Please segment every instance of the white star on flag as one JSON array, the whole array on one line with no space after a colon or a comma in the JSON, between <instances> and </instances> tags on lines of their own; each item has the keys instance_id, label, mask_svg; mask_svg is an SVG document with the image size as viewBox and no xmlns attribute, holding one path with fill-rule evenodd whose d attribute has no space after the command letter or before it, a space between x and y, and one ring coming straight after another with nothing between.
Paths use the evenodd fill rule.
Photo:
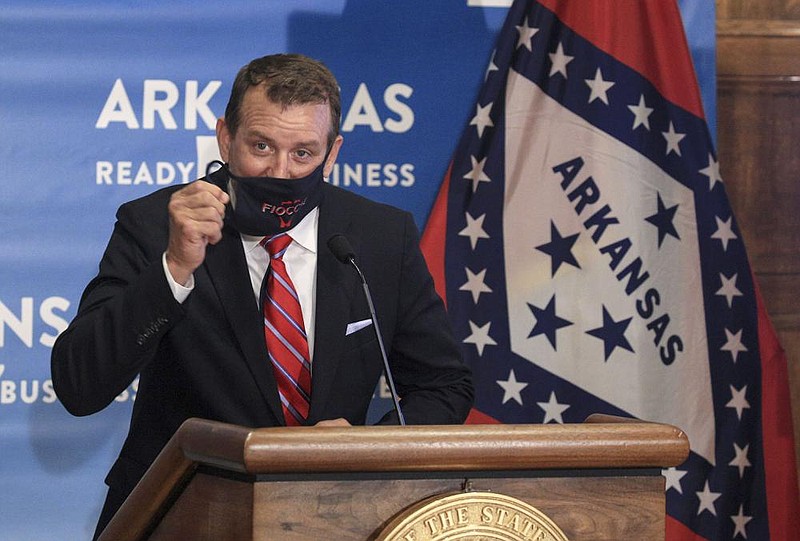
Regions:
<instances>
[{"instance_id":1,"label":"white star on flag","mask_svg":"<svg viewBox=\"0 0 800 541\"><path fill-rule=\"evenodd\" d=\"M708 481L706 481L703 491L696 492L699 499L699 504L697 514L698 516L705 510L709 511L712 515L716 516L717 515L714 503L721 495L721 493L713 492L710 490Z\"/></svg>"},{"instance_id":2,"label":"white star on flag","mask_svg":"<svg viewBox=\"0 0 800 541\"><path fill-rule=\"evenodd\" d=\"M631 129L634 130L640 125L645 127L648 131L650 130L649 119L650 114L655 110L646 106L644 96L640 94L640 99L638 105L629 105L628 108L634 115L634 121Z\"/></svg>"},{"instance_id":3,"label":"white star on flag","mask_svg":"<svg viewBox=\"0 0 800 541\"><path fill-rule=\"evenodd\" d=\"M721 287L716 293L716 295L724 296L726 299L730 309L732 306L733 297L742 296L742 294L735 285L739 274L735 274L730 278L726 277L724 274L720 273Z\"/></svg>"},{"instance_id":4,"label":"white star on flag","mask_svg":"<svg viewBox=\"0 0 800 541\"><path fill-rule=\"evenodd\" d=\"M498 380L497 384L501 386L504 390L504 394L502 403L504 404L513 398L519 405L523 405L521 394L521 391L528 386L528 383L522 382L517 382L513 368L510 372L507 380Z\"/></svg>"},{"instance_id":5,"label":"white star on flag","mask_svg":"<svg viewBox=\"0 0 800 541\"><path fill-rule=\"evenodd\" d=\"M464 236L469 237L472 250L474 250L479 239L489 239L490 237L483 228L483 224L486 214L483 214L477 218L473 218L467 211L465 214L467 226L457 234L460 236Z\"/></svg>"},{"instance_id":6,"label":"white star on flag","mask_svg":"<svg viewBox=\"0 0 800 541\"><path fill-rule=\"evenodd\" d=\"M470 120L470 125L476 125L479 137L482 137L484 130L488 127L493 127L494 125L490 116L493 105L493 101L482 107L480 105L476 105L476 115Z\"/></svg>"},{"instance_id":7,"label":"white star on flag","mask_svg":"<svg viewBox=\"0 0 800 541\"><path fill-rule=\"evenodd\" d=\"M753 517L743 515L743 504L740 504L739 510L737 515L731 516L731 518L735 525L735 530L733 536L735 539L739 534L745 539L747 539L746 530L746 525Z\"/></svg>"},{"instance_id":8,"label":"white star on flag","mask_svg":"<svg viewBox=\"0 0 800 541\"><path fill-rule=\"evenodd\" d=\"M472 170L462 177L463 179L472 180L472 190L474 194L477 191L478 187L481 182L491 182L491 180L484 172L485 163L487 159L487 157L479 161L473 156L471 156Z\"/></svg>"},{"instance_id":9,"label":"white star on flag","mask_svg":"<svg viewBox=\"0 0 800 541\"><path fill-rule=\"evenodd\" d=\"M723 222L720 218L715 216L715 218L717 225L717 231L711 235L711 238L717 239L721 241L723 246L723 251L727 251L728 241L738 239L738 238L732 230L732 217L729 217L727 221Z\"/></svg>"},{"instance_id":10,"label":"white star on flag","mask_svg":"<svg viewBox=\"0 0 800 541\"><path fill-rule=\"evenodd\" d=\"M676 490L679 494L683 494L681 480L688 472L683 470L679 470L675 467L671 467L661 471L662 474L665 478L665 492L671 489Z\"/></svg>"},{"instance_id":11,"label":"white star on flag","mask_svg":"<svg viewBox=\"0 0 800 541\"><path fill-rule=\"evenodd\" d=\"M545 411L545 416L542 424L546 424L552 421L554 421L559 424L563 424L562 413L571 406L558 403L555 392L551 392L548 402L537 402L537 405Z\"/></svg>"},{"instance_id":12,"label":"white star on flag","mask_svg":"<svg viewBox=\"0 0 800 541\"><path fill-rule=\"evenodd\" d=\"M742 337L743 329L741 329L737 332L733 333L726 328L725 330L727 341L721 348L721 350L730 352L734 363L736 363L739 352L747 352L748 350L742 343Z\"/></svg>"},{"instance_id":13,"label":"white star on flag","mask_svg":"<svg viewBox=\"0 0 800 541\"><path fill-rule=\"evenodd\" d=\"M732 399L725 405L736 410L738 419L741 420L744 409L749 409L750 405L746 399L747 385L743 386L742 389L737 390L732 384L730 387Z\"/></svg>"},{"instance_id":14,"label":"white star on flag","mask_svg":"<svg viewBox=\"0 0 800 541\"><path fill-rule=\"evenodd\" d=\"M609 104L607 93L607 91L616 83L604 80L600 68L597 68L594 79L586 79L585 81L591 90L591 91L588 103L592 103L595 99L599 99L607 105Z\"/></svg>"},{"instance_id":15,"label":"white star on flag","mask_svg":"<svg viewBox=\"0 0 800 541\"><path fill-rule=\"evenodd\" d=\"M566 80L567 76L567 65L575 58L572 56L566 55L563 50L563 46L560 42L555 53L549 53L552 65L548 76L552 76L557 73L561 73Z\"/></svg>"},{"instance_id":16,"label":"white star on flag","mask_svg":"<svg viewBox=\"0 0 800 541\"><path fill-rule=\"evenodd\" d=\"M709 191L713 190L717 183L722 183L722 180L719 169L719 164L709 152L708 157L708 166L705 168L700 170L699 172L709 178Z\"/></svg>"},{"instance_id":17,"label":"white star on flag","mask_svg":"<svg viewBox=\"0 0 800 541\"><path fill-rule=\"evenodd\" d=\"M538 33L539 29L530 27L529 24L527 17L523 26L515 26L519 34L519 38L517 44L517 48L524 46L530 51L532 51L532 47L531 42L532 38Z\"/></svg>"},{"instance_id":18,"label":"white star on flag","mask_svg":"<svg viewBox=\"0 0 800 541\"><path fill-rule=\"evenodd\" d=\"M486 272L486 268L477 273L473 273L470 268L465 268L467 276L467 282L460 287L459 290L471 292L475 304L477 304L481 293L490 293L493 291L484 283Z\"/></svg>"},{"instance_id":19,"label":"white star on flag","mask_svg":"<svg viewBox=\"0 0 800 541\"><path fill-rule=\"evenodd\" d=\"M734 450L735 456L733 460L727 464L730 466L736 466L738 469L740 478L742 478L744 473L745 468L752 466L747 457L749 449L749 445L745 445L744 448L740 448L735 442L734 445Z\"/></svg>"},{"instance_id":20,"label":"white star on flag","mask_svg":"<svg viewBox=\"0 0 800 541\"><path fill-rule=\"evenodd\" d=\"M498 71L498 68L494 61L496 53L496 51L493 51L492 56L486 71L485 73L484 80L487 80L492 71Z\"/></svg>"},{"instance_id":21,"label":"white star on flag","mask_svg":"<svg viewBox=\"0 0 800 541\"><path fill-rule=\"evenodd\" d=\"M463 340L464 343L468 343L475 344L477 348L479 356L481 357L485 346L490 345L498 345L490 336L489 333L491 322L488 322L481 327L477 325L470 320L469 323L472 334Z\"/></svg>"},{"instance_id":22,"label":"white star on flag","mask_svg":"<svg viewBox=\"0 0 800 541\"><path fill-rule=\"evenodd\" d=\"M681 153L679 145L680 141L685 138L686 134L680 133L675 132L674 127L672 122L670 120L668 132L661 132L667 143L666 151L666 155L670 155L670 152L675 152L679 156L681 156Z\"/></svg>"}]
</instances>

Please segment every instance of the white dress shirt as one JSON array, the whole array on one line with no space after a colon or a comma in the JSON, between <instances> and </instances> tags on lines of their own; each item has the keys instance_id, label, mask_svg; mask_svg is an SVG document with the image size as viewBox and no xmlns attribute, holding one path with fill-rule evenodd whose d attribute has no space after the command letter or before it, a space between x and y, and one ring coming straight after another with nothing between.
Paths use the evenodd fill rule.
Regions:
<instances>
[{"instance_id":1,"label":"white dress shirt","mask_svg":"<svg viewBox=\"0 0 800 541\"><path fill-rule=\"evenodd\" d=\"M317 239L319 208L313 210L288 232L294 241L288 246L283 258L286 268L298 294L308 341L309 351L313 357L316 298ZM243 246L254 296L254 301L258 306L261 285L269 265L269 256L266 250L259 244L265 237L240 234ZM185 286L177 283L168 270L165 252L162 256L162 263L171 291L178 302L183 303L194 288L194 276L190 277L189 281Z\"/></svg>"}]
</instances>

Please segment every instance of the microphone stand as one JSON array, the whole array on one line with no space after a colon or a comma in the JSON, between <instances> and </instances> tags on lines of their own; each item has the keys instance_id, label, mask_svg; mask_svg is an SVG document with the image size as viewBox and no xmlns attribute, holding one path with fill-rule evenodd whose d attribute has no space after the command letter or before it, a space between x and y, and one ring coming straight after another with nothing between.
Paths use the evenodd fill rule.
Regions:
<instances>
[{"instance_id":1,"label":"microphone stand","mask_svg":"<svg viewBox=\"0 0 800 541\"><path fill-rule=\"evenodd\" d=\"M347 263L351 264L358 274L361 281L364 293L368 306L376 338L379 345L381 355L384 366L384 371L386 379L393 401L395 410L397 414L399 423L402 427L406 425L405 419L401 409L392 374L379 325L371 294L365 277L355 260L355 254L349 242L345 236L340 234L336 234L328 239L328 247L337 259L342 263Z\"/></svg>"},{"instance_id":2,"label":"microphone stand","mask_svg":"<svg viewBox=\"0 0 800 541\"><path fill-rule=\"evenodd\" d=\"M384 370L386 378L397 414L400 426L405 426L406 424L399 402L393 379L391 370L389 366L388 359L378 322L372 299L367 282L362 272L355 261L354 257L351 255L348 260L356 270L361 280L362 286L368 305L376 336L379 346L384 366Z\"/></svg>"}]
</instances>

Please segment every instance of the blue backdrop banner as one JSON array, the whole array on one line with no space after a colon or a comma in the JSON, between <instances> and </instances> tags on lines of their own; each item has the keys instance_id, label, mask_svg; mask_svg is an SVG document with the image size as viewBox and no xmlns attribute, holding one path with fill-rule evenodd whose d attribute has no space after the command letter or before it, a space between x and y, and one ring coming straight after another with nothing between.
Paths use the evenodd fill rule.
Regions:
<instances>
[{"instance_id":1,"label":"blue backdrop banner","mask_svg":"<svg viewBox=\"0 0 800 541\"><path fill-rule=\"evenodd\" d=\"M507 9L496 0L409 0L385 3L366 0L170 1L156 3L89 0L81 2L5 0L0 13L0 253L0 539L28 540L90 539L105 493L104 477L123 442L136 389L135 383L104 411L87 418L72 418L59 404L51 387L49 358L53 341L75 314L82 289L95 273L119 205L165 186L189 182L202 175L206 163L215 157L214 125L224 108L236 70L253 58L276 52L300 52L324 61L338 77L342 92L344 145L330 182L412 212L421 230L463 128L474 113L474 102ZM714 2L685 0L681 6L710 125L714 127Z\"/></svg>"}]
</instances>

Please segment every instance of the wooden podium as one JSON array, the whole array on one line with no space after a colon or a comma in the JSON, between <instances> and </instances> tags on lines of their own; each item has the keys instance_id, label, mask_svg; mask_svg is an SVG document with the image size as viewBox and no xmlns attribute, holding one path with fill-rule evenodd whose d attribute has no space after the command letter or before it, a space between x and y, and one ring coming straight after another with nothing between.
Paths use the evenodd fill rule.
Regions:
<instances>
[{"instance_id":1,"label":"wooden podium","mask_svg":"<svg viewBox=\"0 0 800 541\"><path fill-rule=\"evenodd\" d=\"M246 428L197 419L188 420L176 433L104 531L100 541L181 539L204 540L373 540L394 517L413 504L434 495L473 490L504 494L535 507L556 523L570 541L664 540L665 521L665 482L660 469L681 464L689 454L689 443L683 431L668 425L632 421L594 415L581 425L471 425L461 426Z\"/></svg>"}]
</instances>

